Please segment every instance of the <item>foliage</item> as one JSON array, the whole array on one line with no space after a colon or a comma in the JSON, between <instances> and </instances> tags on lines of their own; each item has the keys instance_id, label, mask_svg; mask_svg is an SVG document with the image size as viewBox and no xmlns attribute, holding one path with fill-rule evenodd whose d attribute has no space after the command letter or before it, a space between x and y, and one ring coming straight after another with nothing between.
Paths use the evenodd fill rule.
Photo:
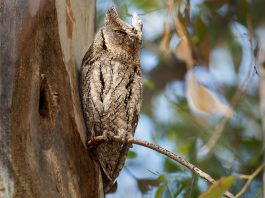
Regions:
<instances>
[{"instance_id":1,"label":"foliage","mask_svg":"<svg viewBox=\"0 0 265 198\"><path fill-rule=\"evenodd\" d=\"M232 176L228 176L230 177L222 178L216 182L216 183L211 186L210 186L208 190L202 194L201 194L199 198L218 198L222 197L223 193L225 193L232 184L234 180L234 177Z\"/></svg>"},{"instance_id":2,"label":"foliage","mask_svg":"<svg viewBox=\"0 0 265 198\"><path fill-rule=\"evenodd\" d=\"M143 68L145 89L144 94L143 114L149 118L154 126L153 141L159 144L170 143L174 152L182 155L188 160L215 178L219 178L236 174L249 174L262 164L263 153L262 146L262 136L261 121L259 112L258 77L255 73L255 68L257 53L257 40L256 31L264 27L265 12L263 10L265 4L264 0L238 0L234 1L224 0L217 1L213 0L198 1L192 0L156 0L150 1L130 0L122 1L116 0L115 2L121 15L127 20L134 10L140 14L144 22L144 36L143 51L147 51L154 55L157 61L151 69L148 64L142 64ZM199 197L206 189L202 186L203 181L170 160L163 157L163 170L154 181L142 178L140 189L154 190L154 197ZM194 95L186 93L186 74L191 70L199 83L200 89L205 91L226 109L230 108L235 112L231 118L224 113L217 115L211 111L220 108L214 105L203 112L199 104L192 107L189 100L194 100ZM256 177L250 190L245 193L247 197L256 197L262 186L262 177ZM243 183L235 180L230 191L236 194L242 188ZM202 92L198 91L196 100L204 107L211 99L207 98L201 99ZM138 163L147 163L134 152L128 154L133 159L129 161L128 168L132 160L138 160ZM101 25L105 10L103 8L98 15L98 24ZM219 181L226 183L226 190L230 185L230 176L227 184L225 179ZM209 189L225 190L222 187L214 186ZM166 105L166 109L157 103L162 100ZM210 139L214 141L212 146L208 144ZM146 189L145 183L152 188ZM219 135L214 140L214 133ZM232 76L230 82L227 76ZM156 17L152 22L151 17ZM215 61L215 56L220 57ZM99 5L103 6L102 0Z\"/></svg>"}]
</instances>

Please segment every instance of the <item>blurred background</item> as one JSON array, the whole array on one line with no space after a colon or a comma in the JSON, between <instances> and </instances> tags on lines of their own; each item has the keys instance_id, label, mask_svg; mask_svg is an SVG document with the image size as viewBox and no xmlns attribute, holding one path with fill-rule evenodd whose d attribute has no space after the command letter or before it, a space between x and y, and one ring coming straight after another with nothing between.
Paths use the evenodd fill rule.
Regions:
<instances>
[{"instance_id":1,"label":"blurred background","mask_svg":"<svg viewBox=\"0 0 265 198\"><path fill-rule=\"evenodd\" d=\"M136 12L143 21L143 43L141 53L141 65L143 74L144 90L144 98L142 112L136 132L136 137L161 145L186 159L216 179L232 175L249 175L264 163L264 147L262 127L261 105L265 99L261 96L262 89L260 83L264 77L265 21L265 0L147 0L97 0L97 31L104 23L105 12L110 6L115 5L120 17L130 24L132 13ZM118 178L118 189L116 193L107 195L107 198L170 197L199 197L208 187L207 183L189 170L152 150L135 145L128 155L125 167ZM262 186L262 174L258 174L253 180L242 197L263 197ZM242 188L246 180L237 178L229 190L236 195Z\"/></svg>"}]
</instances>

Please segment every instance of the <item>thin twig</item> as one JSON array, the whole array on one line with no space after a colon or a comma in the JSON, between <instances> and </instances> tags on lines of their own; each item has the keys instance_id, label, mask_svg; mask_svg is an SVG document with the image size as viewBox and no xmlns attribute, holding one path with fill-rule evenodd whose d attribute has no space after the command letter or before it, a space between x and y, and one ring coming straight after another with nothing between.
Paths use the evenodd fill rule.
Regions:
<instances>
[{"instance_id":1,"label":"thin twig","mask_svg":"<svg viewBox=\"0 0 265 198\"><path fill-rule=\"evenodd\" d=\"M221 135L224 130L224 128L226 124L230 118L228 117L224 117L221 122L217 125L214 131L208 141L205 145L201 147L200 151L202 151L205 155L209 153L211 151L212 151L214 146L221 136Z\"/></svg>"},{"instance_id":2,"label":"thin twig","mask_svg":"<svg viewBox=\"0 0 265 198\"><path fill-rule=\"evenodd\" d=\"M215 181L211 176L204 172L200 169L194 165L187 161L181 157L168 150L164 148L144 140L136 139L128 139L130 140L126 140L126 141L126 143L131 144L135 144L143 146L149 148L158 152L168 157L184 166L189 169L194 173L206 181L210 184L216 183L215 182ZM97 136L92 138L94 139L92 140L91 140L87 143L92 145L96 143L97 144L103 143L108 141L125 142L125 141L124 139L122 139L118 136L111 137L111 140L104 136ZM229 198L235 197L230 192L226 192L224 195L225 196Z\"/></svg>"},{"instance_id":3,"label":"thin twig","mask_svg":"<svg viewBox=\"0 0 265 198\"><path fill-rule=\"evenodd\" d=\"M239 177L243 179L247 178L247 181L243 187L235 196L235 198L239 198L240 197L244 194L251 183L256 176L265 168L265 164L263 164L257 168L251 175L248 176L244 175Z\"/></svg>"}]
</instances>

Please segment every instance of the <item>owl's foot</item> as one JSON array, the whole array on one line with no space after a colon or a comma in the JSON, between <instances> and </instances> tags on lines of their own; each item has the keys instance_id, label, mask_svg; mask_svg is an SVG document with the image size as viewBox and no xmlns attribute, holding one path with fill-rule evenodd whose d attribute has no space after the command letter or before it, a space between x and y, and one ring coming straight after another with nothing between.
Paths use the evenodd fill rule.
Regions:
<instances>
[{"instance_id":1,"label":"owl's foot","mask_svg":"<svg viewBox=\"0 0 265 198\"><path fill-rule=\"evenodd\" d=\"M114 139L115 134L112 132L108 131L104 131L102 135L102 136L108 140L109 141L113 141Z\"/></svg>"},{"instance_id":2,"label":"owl's foot","mask_svg":"<svg viewBox=\"0 0 265 198\"><path fill-rule=\"evenodd\" d=\"M121 133L120 132L119 137L121 140L123 142L129 146L131 149L132 147L132 143L131 142L133 139L133 135L129 133Z\"/></svg>"}]
</instances>

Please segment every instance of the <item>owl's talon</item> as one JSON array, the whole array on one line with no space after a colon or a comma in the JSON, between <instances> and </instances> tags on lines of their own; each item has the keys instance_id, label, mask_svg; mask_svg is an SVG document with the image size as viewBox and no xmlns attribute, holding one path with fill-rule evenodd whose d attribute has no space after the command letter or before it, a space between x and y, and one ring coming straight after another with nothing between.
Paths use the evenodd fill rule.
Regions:
<instances>
[{"instance_id":1,"label":"owl's talon","mask_svg":"<svg viewBox=\"0 0 265 198\"><path fill-rule=\"evenodd\" d=\"M126 141L128 142L126 142L131 149L133 146L134 145L130 142L134 139L132 134L128 134L127 132L126 137Z\"/></svg>"},{"instance_id":2,"label":"owl's talon","mask_svg":"<svg viewBox=\"0 0 265 198\"><path fill-rule=\"evenodd\" d=\"M102 136L108 140L106 141L113 141L114 139L115 134L113 132L105 131L104 131Z\"/></svg>"},{"instance_id":3,"label":"owl's talon","mask_svg":"<svg viewBox=\"0 0 265 198\"><path fill-rule=\"evenodd\" d=\"M126 143L127 141L126 134L122 133L119 135L119 140L120 138L122 142Z\"/></svg>"},{"instance_id":4,"label":"owl's talon","mask_svg":"<svg viewBox=\"0 0 265 198\"><path fill-rule=\"evenodd\" d=\"M129 143L132 141L133 137L133 135L128 133L120 133L119 138L122 140L120 141L126 144L131 148L132 147L132 143Z\"/></svg>"},{"instance_id":5,"label":"owl's talon","mask_svg":"<svg viewBox=\"0 0 265 198\"><path fill-rule=\"evenodd\" d=\"M127 134L127 141L130 142L134 139L133 135L131 134Z\"/></svg>"}]
</instances>

